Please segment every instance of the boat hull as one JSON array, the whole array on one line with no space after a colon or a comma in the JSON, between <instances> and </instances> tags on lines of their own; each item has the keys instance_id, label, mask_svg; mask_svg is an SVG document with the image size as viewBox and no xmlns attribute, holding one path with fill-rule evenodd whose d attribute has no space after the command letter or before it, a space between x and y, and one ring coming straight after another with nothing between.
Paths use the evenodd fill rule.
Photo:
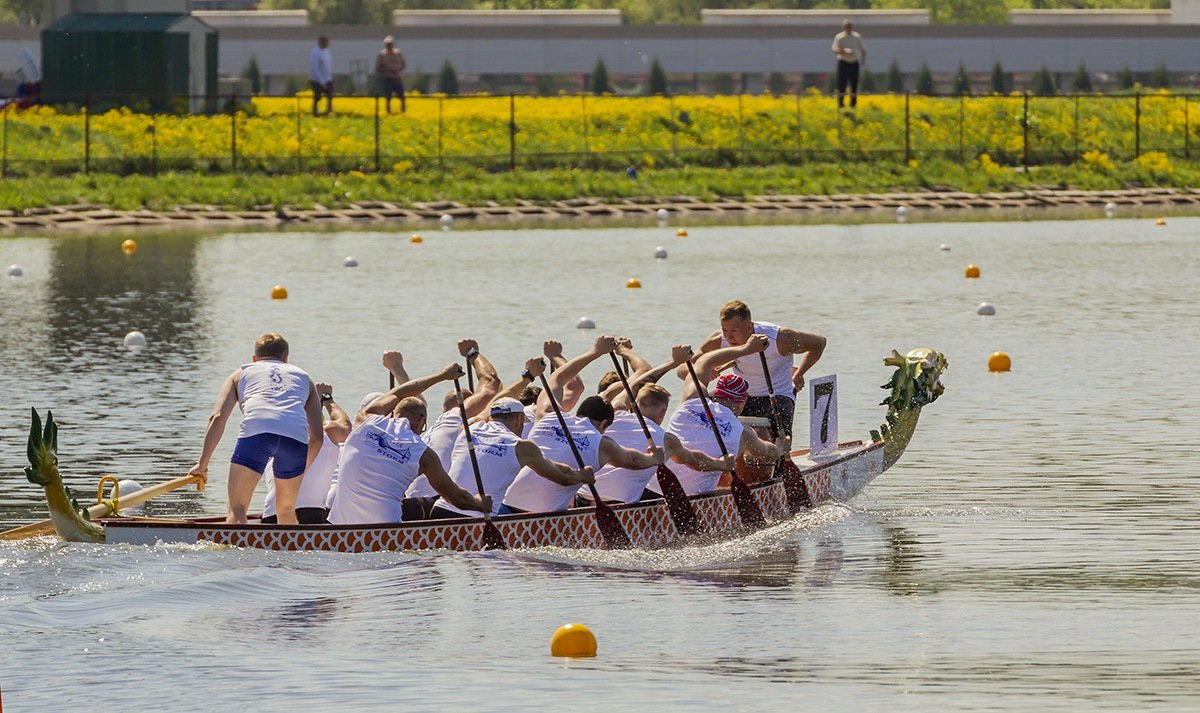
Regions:
<instances>
[{"instance_id":1,"label":"boat hull","mask_svg":"<svg viewBox=\"0 0 1200 713\"><path fill-rule=\"evenodd\" d=\"M102 519L107 543L143 544L204 542L239 547L293 551L312 550L346 552L369 552L415 550L475 551L484 549L483 520L471 519L371 525L228 525L216 519L169 521L132 518ZM845 444L832 456L814 462L802 453L795 456L813 502L848 500L859 493L884 470L883 443ZM509 515L492 519L510 548L564 547L569 548L601 548L605 545L592 508L576 508L561 513ZM662 548L684 539L672 521L665 501L654 500L613 507L636 548ZM746 531L728 489L690 498L696 513L706 526L706 537L721 538ZM792 516L782 481L773 480L751 486L751 490L769 524Z\"/></svg>"}]
</instances>

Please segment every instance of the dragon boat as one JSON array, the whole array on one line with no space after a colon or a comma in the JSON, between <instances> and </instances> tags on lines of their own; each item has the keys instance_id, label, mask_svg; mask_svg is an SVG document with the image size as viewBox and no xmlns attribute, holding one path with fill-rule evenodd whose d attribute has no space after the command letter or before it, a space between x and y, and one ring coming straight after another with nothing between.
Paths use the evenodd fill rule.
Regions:
<instances>
[{"instance_id":1,"label":"dragon boat","mask_svg":"<svg viewBox=\"0 0 1200 713\"><path fill-rule=\"evenodd\" d=\"M35 410L29 439L27 479L44 487L54 528L63 540L148 545L163 543L208 543L249 548L351 552L414 550L476 551L488 548L488 529L497 530L509 548L602 548L607 544L594 507L575 508L562 512L496 516L488 522L481 518L358 525L230 525L218 517L174 520L120 515L120 509L132 501L102 501L90 509L80 508L64 485L57 466L57 426L49 414L44 428ZM903 356L894 350L883 362L897 369L883 388L888 389L886 423L866 441L841 442L835 451L815 456L804 450L792 452L792 478L776 477L749 485L750 493L766 520L757 526L770 525L824 501L845 502L862 492L877 476L897 462L913 436L922 407L936 400L944 390L940 377L948 365L944 355L931 349L916 349ZM698 537L717 539L741 535L752 528L743 520L733 492L727 488L687 499L702 525L701 536L679 528L665 499L611 506L634 548L662 548ZM801 478L803 498L794 497Z\"/></svg>"}]
</instances>

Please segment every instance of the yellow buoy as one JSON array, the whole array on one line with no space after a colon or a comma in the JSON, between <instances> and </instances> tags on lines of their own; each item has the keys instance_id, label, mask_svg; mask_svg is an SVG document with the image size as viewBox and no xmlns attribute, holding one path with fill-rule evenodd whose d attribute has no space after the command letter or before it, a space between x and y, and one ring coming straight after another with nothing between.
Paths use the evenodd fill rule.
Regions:
<instances>
[{"instance_id":1,"label":"yellow buoy","mask_svg":"<svg viewBox=\"0 0 1200 713\"><path fill-rule=\"evenodd\" d=\"M595 635L585 624L571 623L559 627L552 636L550 644L551 655L557 657L595 657L597 652L597 645Z\"/></svg>"},{"instance_id":2,"label":"yellow buoy","mask_svg":"<svg viewBox=\"0 0 1200 713\"><path fill-rule=\"evenodd\" d=\"M413 233L410 238L410 243L414 244L418 244L423 243L423 237L419 234Z\"/></svg>"},{"instance_id":3,"label":"yellow buoy","mask_svg":"<svg viewBox=\"0 0 1200 713\"><path fill-rule=\"evenodd\" d=\"M137 242L132 239L126 239L121 246L122 251L127 255L132 254L137 251L138 247Z\"/></svg>"},{"instance_id":4,"label":"yellow buoy","mask_svg":"<svg viewBox=\"0 0 1200 713\"><path fill-rule=\"evenodd\" d=\"M990 372L1008 372L1011 368L1011 359L1005 352L993 352L988 359L988 367Z\"/></svg>"},{"instance_id":5,"label":"yellow buoy","mask_svg":"<svg viewBox=\"0 0 1200 713\"><path fill-rule=\"evenodd\" d=\"M676 232L676 235L681 238L689 236L687 230L683 228L679 228Z\"/></svg>"},{"instance_id":6,"label":"yellow buoy","mask_svg":"<svg viewBox=\"0 0 1200 713\"><path fill-rule=\"evenodd\" d=\"M283 300L288 298L288 291L283 285L275 285L271 291L271 298L275 300Z\"/></svg>"},{"instance_id":7,"label":"yellow buoy","mask_svg":"<svg viewBox=\"0 0 1200 713\"><path fill-rule=\"evenodd\" d=\"M628 288L641 288L642 286L640 282L636 277L632 277L627 281L626 286Z\"/></svg>"},{"instance_id":8,"label":"yellow buoy","mask_svg":"<svg viewBox=\"0 0 1200 713\"><path fill-rule=\"evenodd\" d=\"M1163 218L1158 218L1156 221L1156 225L1159 226L1165 226L1167 221Z\"/></svg>"},{"instance_id":9,"label":"yellow buoy","mask_svg":"<svg viewBox=\"0 0 1200 713\"><path fill-rule=\"evenodd\" d=\"M970 279L979 278L981 274L981 270L976 264L970 264L965 268L964 273L965 277Z\"/></svg>"}]
</instances>

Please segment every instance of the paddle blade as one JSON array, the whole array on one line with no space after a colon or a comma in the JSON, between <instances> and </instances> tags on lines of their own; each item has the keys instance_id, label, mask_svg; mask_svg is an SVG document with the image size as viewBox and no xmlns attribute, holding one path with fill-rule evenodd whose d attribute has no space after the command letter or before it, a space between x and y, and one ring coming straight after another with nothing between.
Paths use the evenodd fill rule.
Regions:
<instances>
[{"instance_id":1,"label":"paddle blade","mask_svg":"<svg viewBox=\"0 0 1200 713\"><path fill-rule=\"evenodd\" d=\"M597 521L599 527L607 549L628 549L632 548L632 543L617 515L608 505L601 500L597 499L595 504Z\"/></svg>"},{"instance_id":2,"label":"paddle blade","mask_svg":"<svg viewBox=\"0 0 1200 713\"><path fill-rule=\"evenodd\" d=\"M731 471L731 490L739 516L746 527L753 529L759 529L766 526L765 518L749 487L735 471Z\"/></svg>"},{"instance_id":3,"label":"paddle blade","mask_svg":"<svg viewBox=\"0 0 1200 713\"><path fill-rule=\"evenodd\" d=\"M779 462L777 468L782 479L789 508L794 513L804 509L809 509L813 507L813 501L806 482L802 473L796 464L789 457L784 457Z\"/></svg>"},{"instance_id":4,"label":"paddle blade","mask_svg":"<svg viewBox=\"0 0 1200 713\"><path fill-rule=\"evenodd\" d=\"M664 464L660 464L657 469L657 478L672 520L677 530L686 537L702 533L705 527L693 509L692 505L676 475Z\"/></svg>"},{"instance_id":5,"label":"paddle blade","mask_svg":"<svg viewBox=\"0 0 1200 713\"><path fill-rule=\"evenodd\" d=\"M490 520L485 520L483 534L483 550L507 550L508 548L503 536L495 524Z\"/></svg>"}]
</instances>

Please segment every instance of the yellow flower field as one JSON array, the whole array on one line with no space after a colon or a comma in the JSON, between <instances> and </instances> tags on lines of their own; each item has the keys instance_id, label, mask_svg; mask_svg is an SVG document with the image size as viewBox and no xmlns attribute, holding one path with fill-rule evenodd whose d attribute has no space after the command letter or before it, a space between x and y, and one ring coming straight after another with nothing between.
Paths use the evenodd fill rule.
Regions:
<instances>
[{"instance_id":1,"label":"yellow flower field","mask_svg":"<svg viewBox=\"0 0 1200 713\"><path fill-rule=\"evenodd\" d=\"M997 164L1097 161L1096 154L1123 160L1152 151L1181 155L1192 150L1200 115L1195 98L1159 93L1146 95L1026 98L1020 95L957 98L892 95L862 97L854 119L838 116L834 99L814 92L795 96L644 97L582 96L538 97L409 97L407 114L386 114L372 97L336 97L332 116L312 117L310 96L254 98L252 106L231 114L150 114L120 108L92 114L46 107L4 111L2 161L8 173L75 172L83 169L122 172L180 169L203 170L258 169L279 172L328 168L401 171L465 163L495 169L555 166L756 165L802 161L877 158L904 160L941 156L971 161L983 154Z\"/></svg>"}]
</instances>

